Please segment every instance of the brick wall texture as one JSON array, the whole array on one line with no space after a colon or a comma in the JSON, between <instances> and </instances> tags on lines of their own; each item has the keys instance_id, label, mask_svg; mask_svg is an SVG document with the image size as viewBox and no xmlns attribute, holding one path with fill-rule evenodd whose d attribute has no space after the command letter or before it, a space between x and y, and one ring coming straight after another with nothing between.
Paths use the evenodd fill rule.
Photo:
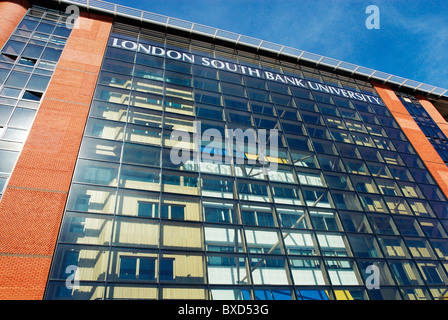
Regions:
<instances>
[{"instance_id":1,"label":"brick wall texture","mask_svg":"<svg viewBox=\"0 0 448 320\"><path fill-rule=\"evenodd\" d=\"M0 1L0 19L1 23L0 32L0 48L2 48L12 33L20 22L30 6L29 1L23 0L16 1Z\"/></svg>"},{"instance_id":2,"label":"brick wall texture","mask_svg":"<svg viewBox=\"0 0 448 320\"><path fill-rule=\"evenodd\" d=\"M104 17L90 13L81 13L79 29L73 29L46 93L43 98L37 115L0 204L0 300L39 300L43 297L63 213L92 97L112 24L112 18ZM2 2L0 6L0 17L2 14Z\"/></svg>"}]
</instances>

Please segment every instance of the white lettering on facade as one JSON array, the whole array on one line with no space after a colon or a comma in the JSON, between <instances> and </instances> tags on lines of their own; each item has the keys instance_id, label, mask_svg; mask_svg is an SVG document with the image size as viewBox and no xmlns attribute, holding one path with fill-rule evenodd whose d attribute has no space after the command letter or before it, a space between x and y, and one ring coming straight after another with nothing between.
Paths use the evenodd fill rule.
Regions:
<instances>
[{"instance_id":1,"label":"white lettering on facade","mask_svg":"<svg viewBox=\"0 0 448 320\"><path fill-rule=\"evenodd\" d=\"M206 57L201 57L199 62L202 66L214 68L242 74L290 85L309 89L320 92L332 94L351 99L383 105L382 101L377 97L372 96L357 92L309 81L291 76L284 75L268 71L262 71L259 69L219 60ZM196 64L195 55L171 49L165 49L160 47L142 44L127 40L113 38L112 43L112 47L120 48L128 50L155 56L164 57L193 64Z\"/></svg>"}]
</instances>

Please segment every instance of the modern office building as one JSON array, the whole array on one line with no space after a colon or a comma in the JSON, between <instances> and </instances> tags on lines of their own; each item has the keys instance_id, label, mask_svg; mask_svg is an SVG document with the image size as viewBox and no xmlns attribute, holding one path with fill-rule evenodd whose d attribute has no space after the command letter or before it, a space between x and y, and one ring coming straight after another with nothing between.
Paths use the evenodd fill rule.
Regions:
<instances>
[{"instance_id":1,"label":"modern office building","mask_svg":"<svg viewBox=\"0 0 448 320\"><path fill-rule=\"evenodd\" d=\"M446 90L352 64L217 29L101 1L8 1L0 2L0 278L0 299L225 299L344 300L348 299L397 300L405 299L428 300L448 299L448 122L448 95Z\"/></svg>"}]
</instances>

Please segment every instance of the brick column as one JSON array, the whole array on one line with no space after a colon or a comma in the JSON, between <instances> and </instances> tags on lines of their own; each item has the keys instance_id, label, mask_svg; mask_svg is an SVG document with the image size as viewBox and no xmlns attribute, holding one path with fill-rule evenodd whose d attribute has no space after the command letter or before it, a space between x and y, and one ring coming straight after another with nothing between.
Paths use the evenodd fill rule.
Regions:
<instances>
[{"instance_id":1,"label":"brick column","mask_svg":"<svg viewBox=\"0 0 448 320\"><path fill-rule=\"evenodd\" d=\"M70 185L86 121L112 24L112 18L82 12L80 20L80 28L73 30L68 40L52 79L44 96L36 118L0 204L0 299L42 299L44 292Z\"/></svg>"},{"instance_id":2,"label":"brick column","mask_svg":"<svg viewBox=\"0 0 448 320\"><path fill-rule=\"evenodd\" d=\"M410 142L428 169L446 197L448 198L448 168L437 152L421 130L410 114L392 89L388 85L372 82L373 85L383 101L388 108ZM437 110L433 110L431 115L433 118L434 111L438 113ZM437 121L441 119L434 119ZM426 104L423 100L419 100L424 102Z\"/></svg>"},{"instance_id":3,"label":"brick column","mask_svg":"<svg viewBox=\"0 0 448 320\"><path fill-rule=\"evenodd\" d=\"M14 1L0 1L0 19L1 23L0 32L0 48L2 48L10 36L24 16L30 7L29 1L23 0L18 0Z\"/></svg>"}]
</instances>

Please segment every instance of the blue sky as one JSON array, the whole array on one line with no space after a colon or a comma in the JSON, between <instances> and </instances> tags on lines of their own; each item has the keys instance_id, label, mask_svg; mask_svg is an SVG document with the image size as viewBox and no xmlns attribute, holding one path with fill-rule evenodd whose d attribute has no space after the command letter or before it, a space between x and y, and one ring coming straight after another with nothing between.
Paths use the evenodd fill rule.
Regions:
<instances>
[{"instance_id":1,"label":"blue sky","mask_svg":"<svg viewBox=\"0 0 448 320\"><path fill-rule=\"evenodd\" d=\"M137 1L122 0L108 0L111 2L213 27L299 49L370 68L406 78L448 89L448 0L434 0L430 1L416 0L409 1L399 0L239 0L144 0ZM370 5L377 5L380 11L380 30L369 30L366 26L366 20L369 16L365 10Z\"/></svg>"}]
</instances>

